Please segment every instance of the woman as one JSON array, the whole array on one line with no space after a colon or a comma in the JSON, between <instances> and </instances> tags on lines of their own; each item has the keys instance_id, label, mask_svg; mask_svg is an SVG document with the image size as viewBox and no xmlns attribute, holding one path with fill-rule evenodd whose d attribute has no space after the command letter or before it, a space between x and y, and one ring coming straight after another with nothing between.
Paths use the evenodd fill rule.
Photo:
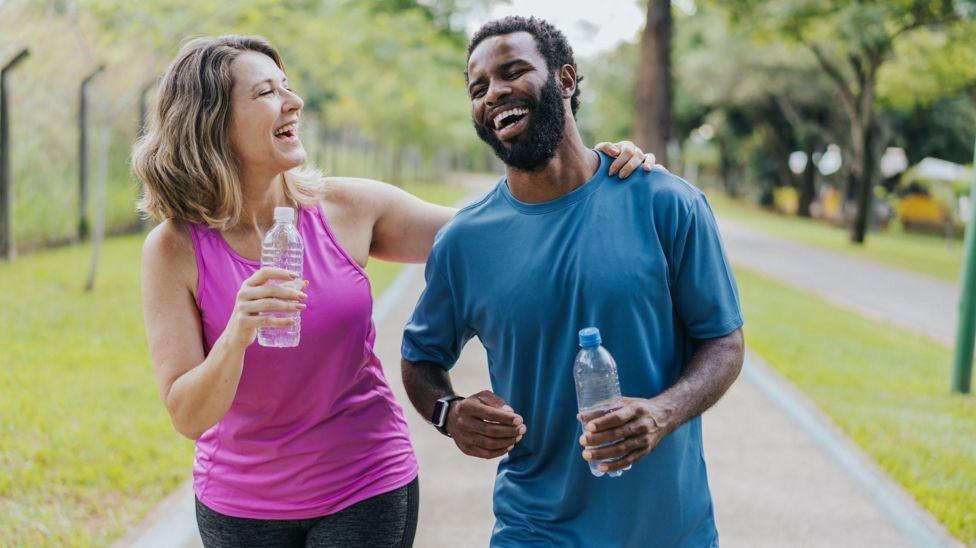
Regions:
<instances>
[{"instance_id":1,"label":"woman","mask_svg":"<svg viewBox=\"0 0 976 548\"><path fill-rule=\"evenodd\" d=\"M146 188L139 209L162 222L145 239L142 276L145 322L159 390L176 430L196 442L194 482L199 530L206 546L407 546L412 543L417 519L417 466L401 407L395 400L373 351L372 298L364 267L370 256L398 262L425 262L437 230L455 214L451 208L426 203L390 185L358 179L322 178L312 171L296 169L307 160L297 133L303 101L289 88L277 50L261 37L200 38L187 44L166 71L149 131L134 147L134 169ZM305 284L269 284L293 279L286 271L259 267L262 234L271 227L275 206L297 207L296 223L305 240ZM288 325L291 320L262 315L271 311L302 311L302 342L297 348L266 348L253 344L259 327ZM622 176L640 165L644 154L623 142Z\"/></svg>"}]
</instances>

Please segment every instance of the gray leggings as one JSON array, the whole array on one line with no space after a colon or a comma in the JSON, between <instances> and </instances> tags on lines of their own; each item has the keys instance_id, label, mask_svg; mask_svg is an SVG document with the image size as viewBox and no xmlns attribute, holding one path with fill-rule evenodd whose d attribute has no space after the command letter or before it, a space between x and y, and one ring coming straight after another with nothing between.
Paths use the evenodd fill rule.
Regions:
<instances>
[{"instance_id":1,"label":"gray leggings","mask_svg":"<svg viewBox=\"0 0 976 548\"><path fill-rule=\"evenodd\" d=\"M419 501L419 483L416 477L411 483L395 490L361 501L334 514L316 518L293 520L266 520L232 517L218 513L196 500L196 517L201 538L206 548L257 547L300 547L319 548L374 547L405 548L412 547L417 524Z\"/></svg>"}]
</instances>

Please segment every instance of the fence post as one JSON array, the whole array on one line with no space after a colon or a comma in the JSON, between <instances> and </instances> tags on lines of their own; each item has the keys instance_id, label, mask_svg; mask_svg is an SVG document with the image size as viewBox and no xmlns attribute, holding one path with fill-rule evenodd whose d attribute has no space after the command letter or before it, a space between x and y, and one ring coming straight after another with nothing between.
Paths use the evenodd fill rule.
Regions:
<instances>
[{"instance_id":1,"label":"fence post","mask_svg":"<svg viewBox=\"0 0 976 548\"><path fill-rule=\"evenodd\" d=\"M143 84L143 85L140 91L139 106L139 126L137 135L140 136L144 135L147 122L148 110L148 95L151 90L157 83L158 79L155 78Z\"/></svg>"},{"instance_id":2,"label":"fence post","mask_svg":"<svg viewBox=\"0 0 976 548\"><path fill-rule=\"evenodd\" d=\"M88 195L88 186L87 167L88 153L87 130L87 89L92 80L105 69L105 65L100 65L82 80L79 91L79 195L79 220L77 236L79 240L84 240L88 237L91 225L87 209Z\"/></svg>"},{"instance_id":3,"label":"fence post","mask_svg":"<svg viewBox=\"0 0 976 548\"><path fill-rule=\"evenodd\" d=\"M138 137L142 137L145 133L148 115L148 95L150 91L158 82L158 78L154 78L143 84L140 90L139 103L139 124L137 134ZM145 231L148 226L148 218L140 212L139 216L138 225L141 230ZM138 180L139 187L142 191L144 183Z\"/></svg>"},{"instance_id":4,"label":"fence post","mask_svg":"<svg viewBox=\"0 0 976 548\"><path fill-rule=\"evenodd\" d=\"M10 156L9 127L10 129L7 86L7 73L29 55L29 50L25 48L18 53L15 57L0 69L0 260L11 260L14 255L14 245L12 223L11 161Z\"/></svg>"},{"instance_id":5,"label":"fence post","mask_svg":"<svg viewBox=\"0 0 976 548\"><path fill-rule=\"evenodd\" d=\"M970 216L965 230L964 249L964 260L962 273L956 348L955 347L952 391L967 395L970 391L971 385L974 342L976 335L976 294L972 285L976 282L976 164L974 164L973 182L970 197ZM976 151L974 151L974 162L976 162Z\"/></svg>"}]
</instances>

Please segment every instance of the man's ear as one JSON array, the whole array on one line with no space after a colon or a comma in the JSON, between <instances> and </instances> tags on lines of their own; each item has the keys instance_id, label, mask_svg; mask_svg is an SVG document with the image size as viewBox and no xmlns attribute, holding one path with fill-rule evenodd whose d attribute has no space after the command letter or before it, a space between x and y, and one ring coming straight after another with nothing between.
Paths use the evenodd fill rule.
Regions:
<instances>
[{"instance_id":1,"label":"man's ear","mask_svg":"<svg viewBox=\"0 0 976 548\"><path fill-rule=\"evenodd\" d=\"M577 74L572 65L566 64L559 69L559 71L557 75L563 98L566 99L571 98L575 92L577 87Z\"/></svg>"}]
</instances>

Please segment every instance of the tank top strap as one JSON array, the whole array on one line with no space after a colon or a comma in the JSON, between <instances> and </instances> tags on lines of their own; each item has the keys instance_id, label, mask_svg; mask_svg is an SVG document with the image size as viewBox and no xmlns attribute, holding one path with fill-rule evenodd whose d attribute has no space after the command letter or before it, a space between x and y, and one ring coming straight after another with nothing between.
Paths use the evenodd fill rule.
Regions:
<instances>
[{"instance_id":1,"label":"tank top strap","mask_svg":"<svg viewBox=\"0 0 976 548\"><path fill-rule=\"evenodd\" d=\"M307 222L303 222L300 231L307 247L309 241L314 237L313 241L322 242L323 251L347 263L362 275L368 278L365 272L340 243L332 230L321 204L302 205L300 209L306 213L299 213L303 215L302 220Z\"/></svg>"},{"instance_id":2,"label":"tank top strap","mask_svg":"<svg viewBox=\"0 0 976 548\"><path fill-rule=\"evenodd\" d=\"M197 287L195 298L197 305L202 308L204 304L203 295L209 273L206 258L216 259L226 254L217 238L221 236L206 225L199 223L187 223L188 230L192 241L197 267ZM217 265L218 271L221 266Z\"/></svg>"}]
</instances>

